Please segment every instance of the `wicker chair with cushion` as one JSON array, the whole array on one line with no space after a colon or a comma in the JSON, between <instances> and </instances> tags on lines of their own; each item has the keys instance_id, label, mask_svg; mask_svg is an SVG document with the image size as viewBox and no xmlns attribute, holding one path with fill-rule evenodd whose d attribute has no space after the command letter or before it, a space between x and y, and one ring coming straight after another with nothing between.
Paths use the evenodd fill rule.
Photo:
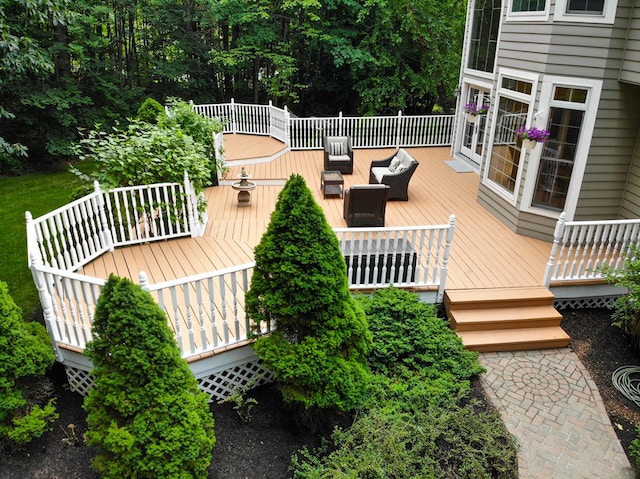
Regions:
<instances>
[{"instance_id":1,"label":"wicker chair with cushion","mask_svg":"<svg viewBox=\"0 0 640 479\"><path fill-rule=\"evenodd\" d=\"M390 188L388 185L355 185L344 192L344 208L343 215L349 227L376 227L385 225L385 220L386 204Z\"/></svg>"},{"instance_id":2,"label":"wicker chair with cushion","mask_svg":"<svg viewBox=\"0 0 640 479\"><path fill-rule=\"evenodd\" d=\"M350 137L346 136L324 136L324 171L339 171L343 174L353 174L353 161L354 155Z\"/></svg>"},{"instance_id":3,"label":"wicker chair with cushion","mask_svg":"<svg viewBox=\"0 0 640 479\"><path fill-rule=\"evenodd\" d=\"M388 158L371 162L369 184L386 184L390 186L389 200L408 200L408 188L409 182L419 163L404 149L399 149L396 153Z\"/></svg>"}]
</instances>

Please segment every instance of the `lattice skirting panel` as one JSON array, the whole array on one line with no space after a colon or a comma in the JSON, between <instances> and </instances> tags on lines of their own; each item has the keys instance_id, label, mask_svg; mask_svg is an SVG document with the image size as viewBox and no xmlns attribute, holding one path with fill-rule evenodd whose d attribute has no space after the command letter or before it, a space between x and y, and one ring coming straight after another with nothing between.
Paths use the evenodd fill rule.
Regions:
<instances>
[{"instance_id":1,"label":"lattice skirting panel","mask_svg":"<svg viewBox=\"0 0 640 479\"><path fill-rule=\"evenodd\" d=\"M601 308L607 308L613 305L617 297L615 296L605 296L603 297L568 298L556 298L554 301L554 307L560 311L564 309L578 309Z\"/></svg>"},{"instance_id":2,"label":"lattice skirting panel","mask_svg":"<svg viewBox=\"0 0 640 479\"><path fill-rule=\"evenodd\" d=\"M211 401L219 401L224 399L237 391L243 392L272 381L273 379L273 373L265 368L258 359L236 366L229 369L212 374L205 377L198 378L198 382L201 389L209 394Z\"/></svg>"},{"instance_id":3,"label":"lattice skirting panel","mask_svg":"<svg viewBox=\"0 0 640 479\"><path fill-rule=\"evenodd\" d=\"M93 381L91 377L90 372L75 367L69 366L65 366L65 369L69 386L71 391L77 392L84 396L86 396L93 385Z\"/></svg>"},{"instance_id":4,"label":"lattice skirting panel","mask_svg":"<svg viewBox=\"0 0 640 479\"><path fill-rule=\"evenodd\" d=\"M257 358L244 364L236 365L229 368L197 379L199 388L208 394L211 402L222 400L237 391L245 392L253 388L273 381L273 373L265 368ZM65 369L70 390L86 396L93 385L93 381L89 372L73 366L65 366Z\"/></svg>"}]
</instances>

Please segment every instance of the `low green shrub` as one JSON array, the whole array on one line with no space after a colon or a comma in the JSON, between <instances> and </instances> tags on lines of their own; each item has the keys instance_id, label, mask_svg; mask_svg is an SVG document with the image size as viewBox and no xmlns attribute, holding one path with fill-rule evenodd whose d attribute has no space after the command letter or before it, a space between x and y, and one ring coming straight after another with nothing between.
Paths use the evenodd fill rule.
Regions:
<instances>
[{"instance_id":1,"label":"low green shrub","mask_svg":"<svg viewBox=\"0 0 640 479\"><path fill-rule=\"evenodd\" d=\"M23 321L22 313L9 294L7 284L0 281L0 448L14 447L25 444L49 430L58 416L55 410L54 401L46 395L30 393L29 390L41 390L40 383L45 380L44 375L55 359L48 335L44 327L39 323Z\"/></svg>"},{"instance_id":2,"label":"low green shrub","mask_svg":"<svg viewBox=\"0 0 640 479\"><path fill-rule=\"evenodd\" d=\"M400 413L382 408L375 408L358 418L348 430L335 430L331 443L325 444L324 449L313 453L306 448L293 457L291 467L294 479L319 479L323 478L342 479L360 478L383 479L445 479L449 478L484 479L514 479L518 477L517 464L517 446L513 437L506 429L498 413L480 412L469 406L446 409L436 408L410 413Z\"/></svg>"},{"instance_id":3,"label":"low green shrub","mask_svg":"<svg viewBox=\"0 0 640 479\"><path fill-rule=\"evenodd\" d=\"M366 313L373 339L373 347L369 357L371 369L374 373L368 406L360 411L351 427L336 430L323 447L315 451L304 449L292 457L291 469L295 479L347 478L384 479L429 479L433 478L504 479L517 478L517 444L498 414L469 399L472 378L483 371L476 353L465 350L460 340L442 319L438 318L434 307L421 302L417 295L392 287L369 295L358 295L357 299Z\"/></svg>"}]
</instances>

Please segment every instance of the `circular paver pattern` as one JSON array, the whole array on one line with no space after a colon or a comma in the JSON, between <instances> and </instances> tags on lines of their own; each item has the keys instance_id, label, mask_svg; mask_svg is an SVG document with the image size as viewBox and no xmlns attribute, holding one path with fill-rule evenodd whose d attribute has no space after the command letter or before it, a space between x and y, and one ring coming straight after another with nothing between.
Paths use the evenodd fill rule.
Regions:
<instances>
[{"instance_id":1,"label":"circular paver pattern","mask_svg":"<svg viewBox=\"0 0 640 479\"><path fill-rule=\"evenodd\" d=\"M518 358L503 369L502 374L505 385L512 384L517 386L519 396L537 403L546 403L564 400L569 396L571 387L587 390L587 383L577 369L573 364L564 365L561 370L555 363L548 361L535 361L528 358ZM568 378L575 378L575 383L571 386Z\"/></svg>"}]
</instances>

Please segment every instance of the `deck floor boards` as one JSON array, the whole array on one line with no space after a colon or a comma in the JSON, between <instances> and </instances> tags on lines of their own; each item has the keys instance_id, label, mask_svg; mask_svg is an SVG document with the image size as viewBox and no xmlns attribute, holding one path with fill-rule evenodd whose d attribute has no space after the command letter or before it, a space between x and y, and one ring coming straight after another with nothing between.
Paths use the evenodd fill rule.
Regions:
<instances>
[{"instance_id":1,"label":"deck floor boards","mask_svg":"<svg viewBox=\"0 0 640 479\"><path fill-rule=\"evenodd\" d=\"M252 252L267 227L278 196L287 178L294 173L302 175L332 227L345 227L346 223L342 216L343 200L338 197L324 198L319 188L323 159L322 150L289 151L275 160L250 164L248 159L269 157L284 149L282 143L268 137L225 134L225 150L231 168L222 186L208 188L205 193L208 204L208 223L203 237L173 240L116 249L84 267L84 274L105 278L111 273L129 277L138 282L139 271L144 271L152 283L237 265L253 261ZM476 200L480 177L474 172L458 173L445 163L451 159L449 147L407 148L420 163L410 183L408 202L392 201L387 203L386 226L426 225L447 223L451 214L456 215L456 227L447 280L447 289L503 288L540 285L552 244L516 234L487 211ZM390 156L392 149L357 149L354 154L354 175L344 175L345 187L368 183L370 161ZM242 165L258 185L252 193L252 206L240 208L237 204L237 193L229 184L237 178Z\"/></svg>"}]
</instances>

